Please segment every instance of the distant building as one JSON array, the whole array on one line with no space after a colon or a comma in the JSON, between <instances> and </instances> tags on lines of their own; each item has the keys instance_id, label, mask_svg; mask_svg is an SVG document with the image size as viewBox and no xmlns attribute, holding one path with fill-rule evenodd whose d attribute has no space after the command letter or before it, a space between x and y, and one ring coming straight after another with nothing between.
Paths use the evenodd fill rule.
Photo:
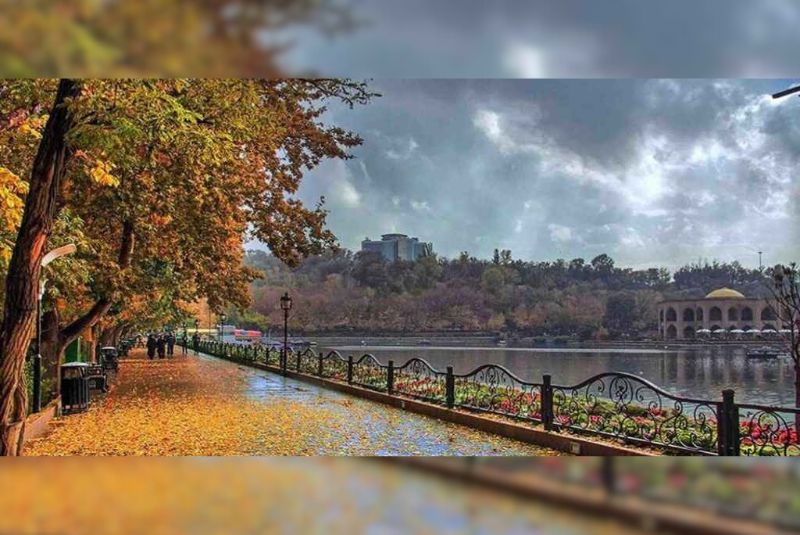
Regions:
<instances>
[{"instance_id":1,"label":"distant building","mask_svg":"<svg viewBox=\"0 0 800 535\"><path fill-rule=\"evenodd\" d=\"M379 252L387 261L392 262L400 260L413 262L424 256L430 256L433 252L432 243L420 242L417 237L410 238L406 235L393 233L382 235L380 241L373 241L368 239L362 240L362 252Z\"/></svg>"},{"instance_id":2,"label":"distant building","mask_svg":"<svg viewBox=\"0 0 800 535\"><path fill-rule=\"evenodd\" d=\"M721 288L708 293L704 298L694 299L676 299L666 300L659 303L659 333L665 339L691 339L703 333L765 334L778 332L782 327L768 300L764 298L748 298L738 291L727 288Z\"/></svg>"}]
</instances>

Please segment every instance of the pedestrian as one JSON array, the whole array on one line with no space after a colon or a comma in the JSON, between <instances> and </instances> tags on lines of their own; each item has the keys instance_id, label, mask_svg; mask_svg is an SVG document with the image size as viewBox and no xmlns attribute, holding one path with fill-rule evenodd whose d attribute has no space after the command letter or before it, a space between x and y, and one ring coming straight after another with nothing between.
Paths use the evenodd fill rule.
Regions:
<instances>
[{"instance_id":1,"label":"pedestrian","mask_svg":"<svg viewBox=\"0 0 800 535\"><path fill-rule=\"evenodd\" d=\"M167 335L166 341L167 345L167 355L171 357L172 356L174 356L174 348L176 341L176 337L175 339L174 333L170 332Z\"/></svg>"},{"instance_id":2,"label":"pedestrian","mask_svg":"<svg viewBox=\"0 0 800 535\"><path fill-rule=\"evenodd\" d=\"M166 341L165 336L163 333L158 336L157 341L157 349L158 355L160 359L164 359L166 351Z\"/></svg>"},{"instance_id":3,"label":"pedestrian","mask_svg":"<svg viewBox=\"0 0 800 535\"><path fill-rule=\"evenodd\" d=\"M146 345L147 349L147 355L150 360L154 359L157 344L154 336L151 332L147 337Z\"/></svg>"}]
</instances>

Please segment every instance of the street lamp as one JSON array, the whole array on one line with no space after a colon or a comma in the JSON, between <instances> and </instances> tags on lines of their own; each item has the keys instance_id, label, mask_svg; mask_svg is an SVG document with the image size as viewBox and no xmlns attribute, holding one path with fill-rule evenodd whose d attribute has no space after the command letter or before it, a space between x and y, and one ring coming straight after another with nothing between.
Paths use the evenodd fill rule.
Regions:
<instances>
[{"instance_id":1,"label":"street lamp","mask_svg":"<svg viewBox=\"0 0 800 535\"><path fill-rule=\"evenodd\" d=\"M281 367L284 373L286 371L288 355L288 316L292 306L292 300L287 291L280 299L280 304L281 308L284 312L284 338Z\"/></svg>"},{"instance_id":2,"label":"street lamp","mask_svg":"<svg viewBox=\"0 0 800 535\"><path fill-rule=\"evenodd\" d=\"M37 305L36 351L36 353L33 357L33 387L32 412L39 412L41 409L41 364L42 358L41 354L42 314L42 301L47 280L41 275ZM77 249L76 244L67 244L67 245L57 248L44 255L41 261L41 268L45 267L55 259L74 253Z\"/></svg>"},{"instance_id":3,"label":"street lamp","mask_svg":"<svg viewBox=\"0 0 800 535\"><path fill-rule=\"evenodd\" d=\"M223 339L224 331L224 327L226 318L226 314L222 313L220 316L220 341L224 340Z\"/></svg>"}]
</instances>

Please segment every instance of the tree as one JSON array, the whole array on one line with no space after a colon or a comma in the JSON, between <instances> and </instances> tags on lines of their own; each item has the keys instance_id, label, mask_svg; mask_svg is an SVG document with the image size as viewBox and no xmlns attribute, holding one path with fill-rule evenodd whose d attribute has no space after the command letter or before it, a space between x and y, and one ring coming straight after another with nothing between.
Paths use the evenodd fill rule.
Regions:
<instances>
[{"instance_id":1,"label":"tree","mask_svg":"<svg viewBox=\"0 0 800 535\"><path fill-rule=\"evenodd\" d=\"M83 117L92 117L72 133L77 143L106 155L106 166L119 183L113 190L99 188L83 175L75 176L75 188L67 193L65 201L85 220L94 245L91 261L94 271L88 293L96 297L86 310L58 326L59 339L51 354L58 356L82 330L100 320L112 306L136 295L151 293L160 288L170 292L173 302L206 297L212 309L219 310L226 301L245 308L248 303L247 285L259 274L243 265L241 242L248 237L258 238L291 266L311 253L318 253L335 242L332 234L324 228L326 214L320 205L311 210L287 196L295 192L305 170L316 166L324 157L347 158L346 149L360 143L360 138L344 130L319 124L317 119L325 108L316 103L338 97L350 104L367 102L371 96L362 84L339 81L158 80L154 81L90 81L88 96L77 103Z\"/></svg>"},{"instance_id":2,"label":"tree","mask_svg":"<svg viewBox=\"0 0 800 535\"><path fill-rule=\"evenodd\" d=\"M795 406L800 408L800 273L796 264L792 263L788 265L776 265L772 270L773 282L771 290L774 302L773 308L777 315L782 327L789 330L789 334L785 338L785 342L794 363L795 381ZM796 416L795 428L800 430L800 414Z\"/></svg>"},{"instance_id":3,"label":"tree","mask_svg":"<svg viewBox=\"0 0 800 535\"><path fill-rule=\"evenodd\" d=\"M351 272L353 279L362 285L376 290L383 295L388 292L389 284L388 266L386 261L379 252L363 251L355 255L355 262Z\"/></svg>"},{"instance_id":4,"label":"tree","mask_svg":"<svg viewBox=\"0 0 800 535\"><path fill-rule=\"evenodd\" d=\"M59 159L59 181L48 189L52 218L41 237L43 248L59 208L68 209L82 221L87 244L80 253L88 268L86 283L69 289L69 301L80 305L69 310L57 306L46 316L54 336L50 343L51 370L56 368L64 348L85 329L97 325L114 309L121 310L138 296L148 296L153 308L140 308L152 319L182 317L179 304L205 297L213 309L220 310L228 302L245 308L249 302L248 285L259 273L243 264L242 241L255 238L266 244L278 258L291 265L336 244L334 235L325 228L326 212L321 204L309 209L293 197L305 172L327 158L349 158L348 150L362 141L356 134L320 122L327 100L338 99L351 106L368 102L373 97L364 84L343 80L85 80L80 91L57 105L71 120L59 125L60 143L76 164L67 168L66 158ZM11 365L3 379L2 401L9 406L21 368ZM41 105L32 97L20 108L33 115ZM26 285L34 274L38 285L38 271L21 273ZM7 81L3 90L13 92L18 81ZM37 169L34 164L29 199L33 193ZM40 153L51 140L45 134L39 147ZM123 314L118 321L104 322L106 328L115 329ZM26 227L24 215L19 237Z\"/></svg>"},{"instance_id":5,"label":"tree","mask_svg":"<svg viewBox=\"0 0 800 535\"><path fill-rule=\"evenodd\" d=\"M603 321L603 325L613 334L627 333L632 329L636 318L636 300L633 294L625 292L626 293L615 293L609 296L606 305L606 309Z\"/></svg>"},{"instance_id":6,"label":"tree","mask_svg":"<svg viewBox=\"0 0 800 535\"><path fill-rule=\"evenodd\" d=\"M73 124L73 117L68 107L69 101L80 95L81 83L63 79L59 84L56 96L44 130L32 168L30 187L7 275L2 328L0 332L0 413L0 455L16 455L20 446L27 407L27 391L22 379L24 360L33 333L40 279L41 263L48 237L55 220L58 196L71 154L67 142L67 136Z\"/></svg>"},{"instance_id":7,"label":"tree","mask_svg":"<svg viewBox=\"0 0 800 535\"><path fill-rule=\"evenodd\" d=\"M330 0L220 0L193 2L165 2L161 0L83 0L79 2L52 2L48 0L0 0L0 12L8 23L0 35L0 67L6 75L19 78L46 75L56 76L64 72L83 77L179 76L192 75L210 77L277 77L281 74L276 59L287 46L264 38L266 32L284 30L295 26L327 33L348 31L355 24L349 7Z\"/></svg>"}]
</instances>

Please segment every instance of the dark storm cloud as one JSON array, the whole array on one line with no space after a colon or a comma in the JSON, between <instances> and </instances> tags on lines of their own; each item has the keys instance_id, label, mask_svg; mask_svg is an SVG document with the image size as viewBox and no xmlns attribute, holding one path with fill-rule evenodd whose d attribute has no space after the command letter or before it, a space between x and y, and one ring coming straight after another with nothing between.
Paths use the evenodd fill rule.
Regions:
<instances>
[{"instance_id":1,"label":"dark storm cloud","mask_svg":"<svg viewBox=\"0 0 800 535\"><path fill-rule=\"evenodd\" d=\"M451 257L463 250L487 258L495 247L511 249L516 257L540 259L590 257L605 252L628 265L652 264L675 265L702 257L757 262L755 251L764 250L768 261L789 261L797 258L798 134L800 130L800 100L772 101L767 94L785 86L786 82L709 80L595 81L567 80L443 81L379 81L372 84L383 96L362 109L331 108L326 119L361 133L365 141L349 162L326 162L308 176L300 196L309 203L325 195L332 228L346 247L357 250L361 239L397 230L434 242L437 252Z\"/></svg>"},{"instance_id":2,"label":"dark storm cloud","mask_svg":"<svg viewBox=\"0 0 800 535\"><path fill-rule=\"evenodd\" d=\"M295 49L290 51L284 63L290 71L313 71L329 74L384 77L520 77L528 78L603 77L776 77L797 75L800 59L796 52L800 44L800 4L793 0L672 0L668 2L649 0L411 0L351 0L352 13L365 22L358 30L330 39L311 31L296 35Z\"/></svg>"}]
</instances>

